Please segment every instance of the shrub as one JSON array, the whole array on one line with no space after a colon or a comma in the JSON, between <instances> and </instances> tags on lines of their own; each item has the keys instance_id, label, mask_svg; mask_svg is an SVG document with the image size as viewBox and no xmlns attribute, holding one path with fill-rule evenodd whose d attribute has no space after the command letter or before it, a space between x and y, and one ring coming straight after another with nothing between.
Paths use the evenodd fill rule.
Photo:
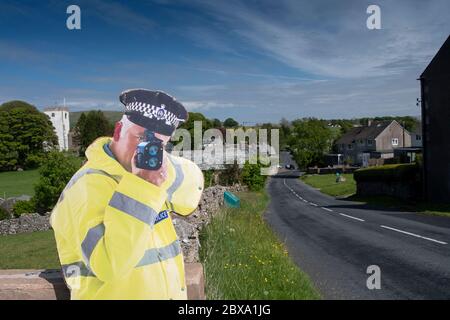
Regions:
<instances>
[{"instance_id":1,"label":"shrub","mask_svg":"<svg viewBox=\"0 0 450 320\"><path fill-rule=\"evenodd\" d=\"M39 167L42 163L43 159L43 155L37 154L31 154L29 155L28 155L25 161L25 167L28 169L34 169Z\"/></svg>"},{"instance_id":2,"label":"shrub","mask_svg":"<svg viewBox=\"0 0 450 320\"><path fill-rule=\"evenodd\" d=\"M4 209L5 208L0 207L0 221L3 220L9 219L10 217L9 213Z\"/></svg>"},{"instance_id":3,"label":"shrub","mask_svg":"<svg viewBox=\"0 0 450 320\"><path fill-rule=\"evenodd\" d=\"M415 163L421 168L423 168L423 154L417 154L416 156Z\"/></svg>"},{"instance_id":4,"label":"shrub","mask_svg":"<svg viewBox=\"0 0 450 320\"><path fill-rule=\"evenodd\" d=\"M52 209L66 185L73 175L79 168L79 166L75 164L74 160L60 152L49 152L43 165L39 170L40 176L38 183L34 186L35 194L32 200L36 205L37 212L42 213Z\"/></svg>"},{"instance_id":5,"label":"shrub","mask_svg":"<svg viewBox=\"0 0 450 320\"><path fill-rule=\"evenodd\" d=\"M210 187L214 182L214 171L212 170L205 170L203 171L204 179L205 188Z\"/></svg>"},{"instance_id":6,"label":"shrub","mask_svg":"<svg viewBox=\"0 0 450 320\"><path fill-rule=\"evenodd\" d=\"M225 169L220 171L219 176L219 184L222 185L229 186L227 185L232 185L238 183L240 183L241 179L242 170L240 169L238 164L236 162L233 164L229 164L225 165Z\"/></svg>"},{"instance_id":7,"label":"shrub","mask_svg":"<svg viewBox=\"0 0 450 320\"><path fill-rule=\"evenodd\" d=\"M354 179L358 182L378 181L393 182L412 181L416 181L420 180L420 169L418 165L414 164L392 164L390 165L386 165L374 167L359 169L354 172Z\"/></svg>"},{"instance_id":8,"label":"shrub","mask_svg":"<svg viewBox=\"0 0 450 320\"><path fill-rule=\"evenodd\" d=\"M250 190L255 191L261 190L264 187L267 176L263 175L261 175L261 168L263 167L259 162L256 164L251 164L247 162L244 165L242 172L242 182L246 185L247 185Z\"/></svg>"},{"instance_id":9,"label":"shrub","mask_svg":"<svg viewBox=\"0 0 450 320\"><path fill-rule=\"evenodd\" d=\"M23 214L28 213L32 213L36 211L34 202L30 200L31 201L18 201L14 204L13 208L13 212L15 217L18 217Z\"/></svg>"}]
</instances>

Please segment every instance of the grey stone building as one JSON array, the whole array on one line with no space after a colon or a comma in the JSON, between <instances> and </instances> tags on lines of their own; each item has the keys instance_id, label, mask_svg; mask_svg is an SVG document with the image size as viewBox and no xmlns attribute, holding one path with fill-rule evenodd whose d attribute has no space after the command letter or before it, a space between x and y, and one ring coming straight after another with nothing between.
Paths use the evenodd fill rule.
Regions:
<instances>
[{"instance_id":1,"label":"grey stone building","mask_svg":"<svg viewBox=\"0 0 450 320\"><path fill-rule=\"evenodd\" d=\"M419 78L421 85L422 127L424 154L424 194L429 201L450 203L450 38L449 36L443 45Z\"/></svg>"},{"instance_id":2,"label":"grey stone building","mask_svg":"<svg viewBox=\"0 0 450 320\"><path fill-rule=\"evenodd\" d=\"M400 125L397 121L370 122L367 126L354 127L340 138L336 142L338 152L343 155L345 161L353 164L367 166L370 159L386 159L394 157L394 149L407 147L411 147L411 136L409 132Z\"/></svg>"}]
</instances>

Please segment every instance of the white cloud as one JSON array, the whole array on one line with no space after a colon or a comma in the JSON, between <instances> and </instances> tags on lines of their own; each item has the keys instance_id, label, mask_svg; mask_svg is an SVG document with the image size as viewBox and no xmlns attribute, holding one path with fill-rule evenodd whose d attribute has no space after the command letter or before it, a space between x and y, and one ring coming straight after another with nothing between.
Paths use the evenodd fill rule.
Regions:
<instances>
[{"instance_id":1,"label":"white cloud","mask_svg":"<svg viewBox=\"0 0 450 320\"><path fill-rule=\"evenodd\" d=\"M222 103L214 101L181 101L188 111L203 111L213 109L218 109L225 108L236 107L236 105L232 103Z\"/></svg>"},{"instance_id":2,"label":"white cloud","mask_svg":"<svg viewBox=\"0 0 450 320\"><path fill-rule=\"evenodd\" d=\"M362 1L337 2L325 1L313 1L277 1L276 7L272 2L263 2L256 6L249 7L245 1L206 2L202 1L195 2L198 6L211 12L217 20L224 22L240 37L269 56L294 68L322 76L341 78L350 78L400 74L406 69L416 68L428 61L447 35L450 28L448 17L450 10L450 2L443 0L436 0L422 4L418 1L379 1L382 12L382 30L371 31L366 28L366 4ZM227 40L217 34L218 39Z\"/></svg>"}]
</instances>

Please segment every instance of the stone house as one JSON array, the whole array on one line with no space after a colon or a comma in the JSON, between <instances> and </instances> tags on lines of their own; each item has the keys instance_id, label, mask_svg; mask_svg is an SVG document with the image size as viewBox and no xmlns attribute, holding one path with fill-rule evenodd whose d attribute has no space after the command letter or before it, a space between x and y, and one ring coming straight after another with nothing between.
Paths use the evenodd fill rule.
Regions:
<instances>
[{"instance_id":1,"label":"stone house","mask_svg":"<svg viewBox=\"0 0 450 320\"><path fill-rule=\"evenodd\" d=\"M398 148L411 146L411 136L409 132L395 120L391 121L369 122L367 126L354 127L336 141L337 149L343 156L345 162L357 165L368 166L369 159L388 159L394 157L394 149Z\"/></svg>"}]
</instances>

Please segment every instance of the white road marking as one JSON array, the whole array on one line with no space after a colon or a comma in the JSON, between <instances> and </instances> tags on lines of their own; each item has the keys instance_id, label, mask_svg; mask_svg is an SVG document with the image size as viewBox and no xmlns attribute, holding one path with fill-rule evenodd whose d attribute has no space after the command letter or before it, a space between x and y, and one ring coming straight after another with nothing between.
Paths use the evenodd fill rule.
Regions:
<instances>
[{"instance_id":1,"label":"white road marking","mask_svg":"<svg viewBox=\"0 0 450 320\"><path fill-rule=\"evenodd\" d=\"M423 239L438 243L444 245L448 243L441 241L440 241L430 238L422 236L412 233L401 230L386 226L382 225L381 226L381 227L387 229L398 232L412 236Z\"/></svg>"},{"instance_id":2,"label":"white road marking","mask_svg":"<svg viewBox=\"0 0 450 320\"><path fill-rule=\"evenodd\" d=\"M394 228L382 225L380 227L408 235L426 240L445 245L449 243L442 241L441 241L434 239L409 232ZM318 205L312 202L309 202L300 196L291 188L286 184L286 180L284 179L283 183L292 193L304 202L316 207L318 207ZM365 220L352 216L341 213L339 213L339 215L356 220L361 222L365 222ZM333 212L334 211L325 207L321 207L321 209L331 212Z\"/></svg>"},{"instance_id":3,"label":"white road marking","mask_svg":"<svg viewBox=\"0 0 450 320\"><path fill-rule=\"evenodd\" d=\"M340 215L345 217L349 218L363 222L365 221L365 220L358 218L348 215L341 213L339 213Z\"/></svg>"}]
</instances>

